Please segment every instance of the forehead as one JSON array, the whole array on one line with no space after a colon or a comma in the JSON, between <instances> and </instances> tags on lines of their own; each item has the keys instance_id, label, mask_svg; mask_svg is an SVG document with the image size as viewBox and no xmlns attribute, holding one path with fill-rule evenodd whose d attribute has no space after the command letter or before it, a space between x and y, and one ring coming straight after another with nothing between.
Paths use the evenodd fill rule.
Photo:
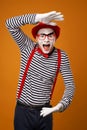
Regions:
<instances>
[{"instance_id":1,"label":"forehead","mask_svg":"<svg viewBox=\"0 0 87 130\"><path fill-rule=\"evenodd\" d=\"M43 33L48 34L54 31L53 29L49 28L44 28L40 29L37 33L38 34L42 34Z\"/></svg>"}]
</instances>

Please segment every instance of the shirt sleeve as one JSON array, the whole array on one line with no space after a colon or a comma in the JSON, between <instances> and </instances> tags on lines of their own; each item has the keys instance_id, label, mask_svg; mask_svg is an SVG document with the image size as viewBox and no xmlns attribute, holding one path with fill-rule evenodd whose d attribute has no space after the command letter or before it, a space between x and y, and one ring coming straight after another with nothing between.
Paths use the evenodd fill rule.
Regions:
<instances>
[{"instance_id":1,"label":"shirt sleeve","mask_svg":"<svg viewBox=\"0 0 87 130\"><path fill-rule=\"evenodd\" d=\"M72 101L74 94L75 89L74 80L70 66L69 58L68 58L67 54L63 51L61 51L61 61L60 72L62 75L64 82L65 88L64 93L60 102L61 103L63 104L63 111L69 106Z\"/></svg>"},{"instance_id":2,"label":"shirt sleeve","mask_svg":"<svg viewBox=\"0 0 87 130\"><path fill-rule=\"evenodd\" d=\"M26 24L35 24L35 18L36 14L24 14L26 15L17 16L10 18L6 20L6 26L14 39L18 45L21 51L22 51L28 43L29 47L32 47L34 43L33 42L22 30L21 27L22 26Z\"/></svg>"}]
</instances>

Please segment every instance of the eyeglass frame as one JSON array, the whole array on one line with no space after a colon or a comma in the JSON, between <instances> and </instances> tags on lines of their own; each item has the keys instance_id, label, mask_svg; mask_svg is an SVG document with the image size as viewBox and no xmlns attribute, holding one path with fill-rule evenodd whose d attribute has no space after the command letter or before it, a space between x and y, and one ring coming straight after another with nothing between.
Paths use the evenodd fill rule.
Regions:
<instances>
[{"instance_id":1,"label":"eyeglass frame","mask_svg":"<svg viewBox=\"0 0 87 130\"><path fill-rule=\"evenodd\" d=\"M53 40L54 37L56 37L56 35L55 32L52 32L48 34L44 34L44 33L38 34L36 35L40 40L45 40L46 39L46 36L49 40ZM44 36L44 38L40 38L41 35ZM50 38L51 35L53 36L53 38ZM52 34L53 34L53 35Z\"/></svg>"}]
</instances>

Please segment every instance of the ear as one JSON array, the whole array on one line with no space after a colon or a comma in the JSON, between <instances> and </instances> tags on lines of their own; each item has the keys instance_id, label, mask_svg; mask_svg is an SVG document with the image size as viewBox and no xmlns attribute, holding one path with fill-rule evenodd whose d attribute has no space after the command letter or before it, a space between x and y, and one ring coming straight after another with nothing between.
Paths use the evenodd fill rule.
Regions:
<instances>
[{"instance_id":1,"label":"ear","mask_svg":"<svg viewBox=\"0 0 87 130\"><path fill-rule=\"evenodd\" d=\"M36 36L36 41L38 41L38 36Z\"/></svg>"}]
</instances>

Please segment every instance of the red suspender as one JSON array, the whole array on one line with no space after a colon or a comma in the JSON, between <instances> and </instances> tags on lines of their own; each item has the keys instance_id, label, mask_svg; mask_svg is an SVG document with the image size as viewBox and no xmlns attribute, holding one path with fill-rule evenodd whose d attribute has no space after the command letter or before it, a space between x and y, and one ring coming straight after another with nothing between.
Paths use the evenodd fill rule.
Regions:
<instances>
[{"instance_id":1,"label":"red suspender","mask_svg":"<svg viewBox=\"0 0 87 130\"><path fill-rule=\"evenodd\" d=\"M36 50L36 48L35 46L31 53L27 62L27 64L24 72L20 86L18 95L18 99L19 99L23 88L26 77L28 70L29 67L33 56Z\"/></svg>"},{"instance_id":2,"label":"red suspender","mask_svg":"<svg viewBox=\"0 0 87 130\"><path fill-rule=\"evenodd\" d=\"M22 78L22 79L19 90L18 95L18 99L19 99L24 85L26 77L28 70L29 67L32 60L32 58L36 50L36 46L32 51L27 62L26 68L25 69L24 74ZM58 50L58 67L57 68L55 80L53 85L51 93L50 98L52 98L52 96L55 85L57 78L58 73L60 68L61 58L61 54L59 48Z\"/></svg>"},{"instance_id":3,"label":"red suspender","mask_svg":"<svg viewBox=\"0 0 87 130\"><path fill-rule=\"evenodd\" d=\"M59 48L57 51L58 57L58 61L57 59L58 63L57 67L58 66L57 68L56 75L53 86L51 91L50 100L52 97L53 93L56 82L58 74L60 68L61 60L61 53Z\"/></svg>"}]
</instances>

